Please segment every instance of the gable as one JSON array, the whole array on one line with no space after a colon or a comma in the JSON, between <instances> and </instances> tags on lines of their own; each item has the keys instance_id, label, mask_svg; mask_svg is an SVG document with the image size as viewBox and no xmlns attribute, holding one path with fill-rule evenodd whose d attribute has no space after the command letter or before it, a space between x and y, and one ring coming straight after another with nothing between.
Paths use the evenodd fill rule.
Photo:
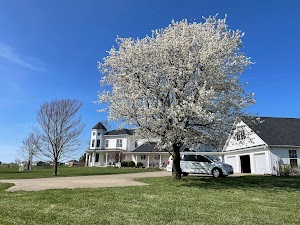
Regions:
<instances>
[{"instance_id":1,"label":"gable","mask_svg":"<svg viewBox=\"0 0 300 225\"><path fill-rule=\"evenodd\" d=\"M224 148L224 151L229 151L254 147L264 145L266 145L266 142L255 132L250 128L247 124L240 120L240 121L235 124L235 128L230 135L228 140Z\"/></svg>"}]
</instances>

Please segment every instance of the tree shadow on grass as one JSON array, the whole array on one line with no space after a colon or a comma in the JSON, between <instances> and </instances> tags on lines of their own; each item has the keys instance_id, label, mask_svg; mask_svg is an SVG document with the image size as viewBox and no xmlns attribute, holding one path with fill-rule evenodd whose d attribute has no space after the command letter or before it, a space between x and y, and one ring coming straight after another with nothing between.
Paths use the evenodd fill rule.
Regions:
<instances>
[{"instance_id":1,"label":"tree shadow on grass","mask_svg":"<svg viewBox=\"0 0 300 225\"><path fill-rule=\"evenodd\" d=\"M181 184L182 186L203 188L219 190L220 189L248 189L246 190L253 189L266 189L270 190L293 191L300 191L300 177L287 177L265 176L254 176L250 176L234 177L218 178L218 179L211 177L205 177L201 176L197 177L193 176L189 177L184 177Z\"/></svg>"}]
</instances>

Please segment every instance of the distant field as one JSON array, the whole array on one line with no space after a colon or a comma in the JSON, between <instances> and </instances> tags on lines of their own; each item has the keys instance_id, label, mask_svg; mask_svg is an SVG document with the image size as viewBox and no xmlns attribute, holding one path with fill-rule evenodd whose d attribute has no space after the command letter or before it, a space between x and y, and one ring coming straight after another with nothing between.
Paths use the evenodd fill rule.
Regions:
<instances>
[{"instance_id":1,"label":"distant field","mask_svg":"<svg viewBox=\"0 0 300 225\"><path fill-rule=\"evenodd\" d=\"M58 169L59 174L57 176L65 177L68 176L79 176L98 175L121 174L129 173L150 172L160 170L158 169L149 169L129 168L125 168L103 167L65 167L63 166ZM6 167L0 167L0 179L21 179L40 178L44 178L53 177L53 167L35 167L30 171L18 171L19 167L14 167L10 168Z\"/></svg>"},{"instance_id":2,"label":"distant field","mask_svg":"<svg viewBox=\"0 0 300 225\"><path fill-rule=\"evenodd\" d=\"M43 224L108 224L119 225L123 224L154 225L169 225L178 224L185 225L202 224L206 225L211 224L215 225L222 224L261 224L265 225L290 224L299 224L300 218L299 210L300 194L300 178L294 178L254 176L236 177L230 177L223 179L215 179L211 177L185 177L180 181L173 181L171 177L138 179L149 184L148 186L65 190L52 190L33 192L17 192L9 193L4 191L11 184L0 184L0 225Z\"/></svg>"}]
</instances>

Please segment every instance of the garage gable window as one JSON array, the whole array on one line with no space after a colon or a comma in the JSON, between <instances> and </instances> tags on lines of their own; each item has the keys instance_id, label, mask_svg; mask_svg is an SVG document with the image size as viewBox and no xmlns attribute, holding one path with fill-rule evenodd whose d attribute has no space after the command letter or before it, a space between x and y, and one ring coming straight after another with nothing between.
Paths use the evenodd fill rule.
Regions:
<instances>
[{"instance_id":1,"label":"garage gable window","mask_svg":"<svg viewBox=\"0 0 300 225\"><path fill-rule=\"evenodd\" d=\"M246 139L245 131L243 130L239 130L236 132L235 139L238 141Z\"/></svg>"},{"instance_id":2,"label":"garage gable window","mask_svg":"<svg viewBox=\"0 0 300 225\"><path fill-rule=\"evenodd\" d=\"M295 150L289 150L290 165L293 166L298 166L297 151Z\"/></svg>"}]
</instances>

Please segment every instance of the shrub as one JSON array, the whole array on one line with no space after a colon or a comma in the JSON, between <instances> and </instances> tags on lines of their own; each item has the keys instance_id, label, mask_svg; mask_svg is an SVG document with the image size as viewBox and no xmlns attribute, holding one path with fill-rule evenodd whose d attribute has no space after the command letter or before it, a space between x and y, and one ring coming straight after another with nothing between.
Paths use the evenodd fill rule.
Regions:
<instances>
[{"instance_id":1,"label":"shrub","mask_svg":"<svg viewBox=\"0 0 300 225\"><path fill-rule=\"evenodd\" d=\"M135 167L135 162L133 161L128 161L127 164L128 167Z\"/></svg>"},{"instance_id":2,"label":"shrub","mask_svg":"<svg viewBox=\"0 0 300 225\"><path fill-rule=\"evenodd\" d=\"M300 176L300 167L298 166L292 166L288 164L283 164L285 165L280 165L279 170L279 175L282 176Z\"/></svg>"},{"instance_id":3,"label":"shrub","mask_svg":"<svg viewBox=\"0 0 300 225\"><path fill-rule=\"evenodd\" d=\"M138 162L137 165L138 168L143 167L143 163L142 162Z\"/></svg>"},{"instance_id":4,"label":"shrub","mask_svg":"<svg viewBox=\"0 0 300 225\"><path fill-rule=\"evenodd\" d=\"M121 167L127 167L128 166L128 162L126 161L122 161L121 163Z\"/></svg>"}]
</instances>

